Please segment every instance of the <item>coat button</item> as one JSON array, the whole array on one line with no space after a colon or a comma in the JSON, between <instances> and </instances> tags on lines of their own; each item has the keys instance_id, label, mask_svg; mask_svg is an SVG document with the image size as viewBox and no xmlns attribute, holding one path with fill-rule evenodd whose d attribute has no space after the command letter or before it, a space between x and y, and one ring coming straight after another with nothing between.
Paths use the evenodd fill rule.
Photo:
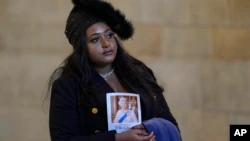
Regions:
<instances>
[{"instance_id":1,"label":"coat button","mask_svg":"<svg viewBox=\"0 0 250 141\"><path fill-rule=\"evenodd\" d=\"M97 133L101 133L100 132L99 130L95 130L96 135Z\"/></svg>"},{"instance_id":2,"label":"coat button","mask_svg":"<svg viewBox=\"0 0 250 141\"><path fill-rule=\"evenodd\" d=\"M98 113L98 109L96 108L92 108L92 112L93 114L97 114Z\"/></svg>"}]
</instances>

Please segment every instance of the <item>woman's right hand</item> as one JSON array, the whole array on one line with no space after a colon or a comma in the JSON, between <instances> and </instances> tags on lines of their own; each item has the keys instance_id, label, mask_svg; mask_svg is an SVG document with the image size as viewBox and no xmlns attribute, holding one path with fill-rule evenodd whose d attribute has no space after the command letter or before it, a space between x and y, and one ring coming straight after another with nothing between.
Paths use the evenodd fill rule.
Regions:
<instances>
[{"instance_id":1,"label":"woman's right hand","mask_svg":"<svg viewBox=\"0 0 250 141\"><path fill-rule=\"evenodd\" d=\"M119 133L115 135L116 141L154 141L155 139L154 133L152 132L148 135L145 130L135 129L130 129L122 133Z\"/></svg>"}]
</instances>

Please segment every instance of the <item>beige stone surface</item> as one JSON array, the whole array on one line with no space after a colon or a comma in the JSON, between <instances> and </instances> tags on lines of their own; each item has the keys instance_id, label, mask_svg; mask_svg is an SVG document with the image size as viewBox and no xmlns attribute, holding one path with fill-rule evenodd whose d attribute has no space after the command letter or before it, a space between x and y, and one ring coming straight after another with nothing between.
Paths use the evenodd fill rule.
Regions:
<instances>
[{"instance_id":1,"label":"beige stone surface","mask_svg":"<svg viewBox=\"0 0 250 141\"><path fill-rule=\"evenodd\" d=\"M236 114L231 114L230 117L230 124L249 124L250 122L250 115L248 113L244 114L243 113L239 114L239 112L236 116Z\"/></svg>"},{"instance_id":2,"label":"beige stone surface","mask_svg":"<svg viewBox=\"0 0 250 141\"><path fill-rule=\"evenodd\" d=\"M206 110L212 110L210 109L216 110L218 105L217 94L217 88L215 84L216 79L214 69L214 61L210 60L207 60L202 63L200 68L201 80L202 97L202 108Z\"/></svg>"},{"instance_id":3,"label":"beige stone surface","mask_svg":"<svg viewBox=\"0 0 250 141\"><path fill-rule=\"evenodd\" d=\"M201 118L201 126L200 131L197 135L197 141L212 141L210 140L217 141L228 141L229 139L229 119L228 115L222 113L207 112L203 111L200 118Z\"/></svg>"},{"instance_id":4,"label":"beige stone surface","mask_svg":"<svg viewBox=\"0 0 250 141\"><path fill-rule=\"evenodd\" d=\"M250 34L250 30L246 28L214 28L213 30L212 28L213 46L213 55L215 59L222 59L231 60L236 59L245 60L249 60L250 58L250 46L249 48L250 40L249 41Z\"/></svg>"},{"instance_id":5,"label":"beige stone surface","mask_svg":"<svg viewBox=\"0 0 250 141\"><path fill-rule=\"evenodd\" d=\"M206 29L200 28L165 28L164 31L164 37L162 47L163 52L164 50L164 56L169 57L197 57L199 58L208 57L212 55L212 44L211 40L212 36L210 30L205 28Z\"/></svg>"},{"instance_id":6,"label":"beige stone surface","mask_svg":"<svg viewBox=\"0 0 250 141\"><path fill-rule=\"evenodd\" d=\"M229 121L229 117L227 114L212 112L208 112L201 109L197 109L179 108L172 108L173 114L176 118L179 124L181 131L182 138L183 140L196 141L209 141L213 140L218 141L226 141L230 139L228 139Z\"/></svg>"},{"instance_id":7,"label":"beige stone surface","mask_svg":"<svg viewBox=\"0 0 250 141\"><path fill-rule=\"evenodd\" d=\"M228 20L228 13L227 0L188 0L188 3L190 7L190 22L194 24L211 25L211 24L216 25L220 25L227 24Z\"/></svg>"},{"instance_id":8,"label":"beige stone surface","mask_svg":"<svg viewBox=\"0 0 250 141\"><path fill-rule=\"evenodd\" d=\"M233 113L242 112L248 112L250 111L248 102L250 97L249 93L247 92L248 90L248 82L247 73L248 69L247 67L247 63L243 62L236 61L232 62L223 61L219 61L217 62L209 62L209 64L204 66L202 78L203 79L202 84L204 92L203 95L203 100L204 108L207 109L214 111L218 111L227 113L228 112L235 112Z\"/></svg>"},{"instance_id":9,"label":"beige stone surface","mask_svg":"<svg viewBox=\"0 0 250 141\"><path fill-rule=\"evenodd\" d=\"M6 138L11 136L13 135L14 127L14 114L15 116L14 112L13 114L14 108L10 106L6 107L2 107L1 105L0 111L0 140L2 141L2 139L1 138L4 137Z\"/></svg>"},{"instance_id":10,"label":"beige stone surface","mask_svg":"<svg viewBox=\"0 0 250 141\"><path fill-rule=\"evenodd\" d=\"M248 76L247 77L248 81L247 85L249 86L250 85L250 62L249 60L247 64L248 68L247 72ZM250 87L249 87L248 88L248 91L247 92L249 97L250 93Z\"/></svg>"},{"instance_id":11,"label":"beige stone surface","mask_svg":"<svg viewBox=\"0 0 250 141\"><path fill-rule=\"evenodd\" d=\"M8 8L7 3L9 1L2 1L0 7L0 23L4 23L3 22L8 20L7 17L6 9Z\"/></svg>"},{"instance_id":12,"label":"beige stone surface","mask_svg":"<svg viewBox=\"0 0 250 141\"><path fill-rule=\"evenodd\" d=\"M5 10L5 14L7 17L7 21L4 22L13 23L23 23L25 24L30 23L34 24L34 23L38 24L45 23L66 23L66 19L72 7L72 5L70 1L53 0L54 1L46 0L41 1L37 0L21 0L23 1L15 0L4 0L7 6Z\"/></svg>"},{"instance_id":13,"label":"beige stone surface","mask_svg":"<svg viewBox=\"0 0 250 141\"><path fill-rule=\"evenodd\" d=\"M156 24L163 25L165 23L164 16L164 8L165 10L164 0L137 0L138 2L138 18L141 23L150 24Z\"/></svg>"},{"instance_id":14,"label":"beige stone surface","mask_svg":"<svg viewBox=\"0 0 250 141\"><path fill-rule=\"evenodd\" d=\"M199 141L199 134L202 134L200 133L204 131L202 130L204 122L202 118L203 114L203 111L200 109L193 109L191 110L187 113L186 122L187 127L186 125L185 130L189 135L189 138L187 138L188 140L193 141Z\"/></svg>"},{"instance_id":15,"label":"beige stone surface","mask_svg":"<svg viewBox=\"0 0 250 141\"><path fill-rule=\"evenodd\" d=\"M187 25L200 26L204 26L219 25L228 24L228 11L227 0L164 0L165 4L164 13L165 23L170 26L183 26Z\"/></svg>"},{"instance_id":16,"label":"beige stone surface","mask_svg":"<svg viewBox=\"0 0 250 141\"><path fill-rule=\"evenodd\" d=\"M202 126L202 120L201 115L202 117L202 111L198 109L194 109L184 108L177 108L169 107L172 108L172 113L175 117L179 125L179 127L181 131L181 135L183 140L196 141L200 141L196 139L198 138L198 134L200 134Z\"/></svg>"},{"instance_id":17,"label":"beige stone surface","mask_svg":"<svg viewBox=\"0 0 250 141\"><path fill-rule=\"evenodd\" d=\"M139 17L140 19L138 9L139 1L137 0L107 0L110 2L117 8L125 14L126 14L127 19L128 19L134 23L140 22L139 21Z\"/></svg>"},{"instance_id":18,"label":"beige stone surface","mask_svg":"<svg viewBox=\"0 0 250 141\"><path fill-rule=\"evenodd\" d=\"M126 49L132 54L145 62L148 66L152 68L159 82L166 90L165 97L171 109L179 124L184 141L227 141L229 124L249 124L250 74L250 50L249 45L250 41L249 22L249 0L108 0L127 14L128 19L135 23L136 31L133 39L123 43ZM72 50L64 34L65 21L72 6L71 1L53 0L45 0L41 1L35 0L2 0L0 6L0 86L0 141L49 141L48 118L48 113L44 113L42 106L46 83L51 73Z\"/></svg>"},{"instance_id":19,"label":"beige stone surface","mask_svg":"<svg viewBox=\"0 0 250 141\"><path fill-rule=\"evenodd\" d=\"M44 111L43 112L41 108L40 110L31 108L16 108L16 111L14 121L14 130L12 138L13 140L22 141L35 141L33 140L41 141L46 140L46 141L50 140L49 136L48 127L48 114L45 114Z\"/></svg>"},{"instance_id":20,"label":"beige stone surface","mask_svg":"<svg viewBox=\"0 0 250 141\"><path fill-rule=\"evenodd\" d=\"M172 27L178 25L182 25L189 24L191 23L190 14L190 10L189 1L187 0L165 0L164 3L164 16L165 22L166 24L171 26Z\"/></svg>"},{"instance_id":21,"label":"beige stone surface","mask_svg":"<svg viewBox=\"0 0 250 141\"><path fill-rule=\"evenodd\" d=\"M65 50L73 49L72 48L69 43L64 34L64 25L58 24L24 24L20 23L22 24L5 24L2 26L6 27L1 31L0 35L4 50L14 51L15 52L24 50L28 50L31 51L31 50L39 52L45 50L43 51L51 52L51 50L62 52L62 50L67 51Z\"/></svg>"},{"instance_id":22,"label":"beige stone surface","mask_svg":"<svg viewBox=\"0 0 250 141\"><path fill-rule=\"evenodd\" d=\"M192 61L174 60L170 61L162 60L156 60L158 61L153 61L147 62L148 66L150 66L153 70L155 74L159 81L159 82L163 82L163 85L166 91L165 92L165 97L167 100L172 106L180 108L180 107L195 108L201 108L202 104L202 94L201 83L199 74L199 70L200 62L198 61Z\"/></svg>"},{"instance_id":23,"label":"beige stone surface","mask_svg":"<svg viewBox=\"0 0 250 141\"><path fill-rule=\"evenodd\" d=\"M20 107L31 107L41 109L42 105L43 97L46 91L46 87L48 79L53 70L58 66L59 66L62 61L66 56L54 55L55 56L49 55L41 54L20 54L18 55L14 54L6 53L1 55L0 59L1 57L0 64L3 69L0 74L1 81L0 82L2 86L1 93L2 98L0 100L1 101L0 105L9 107L7 106L14 105Z\"/></svg>"},{"instance_id":24,"label":"beige stone surface","mask_svg":"<svg viewBox=\"0 0 250 141\"><path fill-rule=\"evenodd\" d=\"M232 24L242 24L246 25L250 24L250 18L249 20L250 16L249 14L250 12L250 1L248 0L229 0L230 15L230 19Z\"/></svg>"},{"instance_id":25,"label":"beige stone surface","mask_svg":"<svg viewBox=\"0 0 250 141\"><path fill-rule=\"evenodd\" d=\"M191 111L191 109L187 108L174 108L170 103L169 106L170 107L172 111L171 111L173 115L176 119L179 125L178 125L180 129L181 133L182 139L195 141L195 136L192 134L190 134L188 128L189 130L189 124L188 119L189 113L193 113Z\"/></svg>"},{"instance_id":26,"label":"beige stone surface","mask_svg":"<svg viewBox=\"0 0 250 141\"><path fill-rule=\"evenodd\" d=\"M163 33L163 27L161 26L151 25L139 24L135 24L136 32L135 30L135 35L129 41L123 42L124 46L127 51L133 55L138 56L143 56L160 57L161 53L161 48L163 37L162 39Z\"/></svg>"},{"instance_id":27,"label":"beige stone surface","mask_svg":"<svg viewBox=\"0 0 250 141\"><path fill-rule=\"evenodd\" d=\"M18 85L16 82L15 79L18 74L15 72L19 70L18 65L18 64L16 60L20 59L18 54L14 54L11 56L8 55L3 53L0 53L0 69L1 67L0 76L0 83L1 87L0 92L1 97L0 100L0 107L7 107L11 105L13 99L15 98L13 94L17 92L17 84Z\"/></svg>"},{"instance_id":28,"label":"beige stone surface","mask_svg":"<svg viewBox=\"0 0 250 141\"><path fill-rule=\"evenodd\" d=\"M0 52L4 50L5 46L4 41L3 43L3 39L0 33ZM1 23L0 25L1 27Z\"/></svg>"}]
</instances>

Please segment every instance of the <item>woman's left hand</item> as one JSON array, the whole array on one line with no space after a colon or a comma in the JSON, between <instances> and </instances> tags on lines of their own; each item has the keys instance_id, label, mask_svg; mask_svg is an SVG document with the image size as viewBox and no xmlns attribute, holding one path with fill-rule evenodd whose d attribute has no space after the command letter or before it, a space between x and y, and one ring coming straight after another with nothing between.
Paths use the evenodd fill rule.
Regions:
<instances>
[{"instance_id":1,"label":"woman's left hand","mask_svg":"<svg viewBox=\"0 0 250 141\"><path fill-rule=\"evenodd\" d=\"M133 129L140 129L145 130L145 126L142 124L138 125L135 126L131 128Z\"/></svg>"},{"instance_id":2,"label":"woman's left hand","mask_svg":"<svg viewBox=\"0 0 250 141\"><path fill-rule=\"evenodd\" d=\"M138 125L135 126L131 128L133 129L135 129L144 130L146 133L147 131L144 125L142 124ZM155 141L156 140L154 136L153 138L152 138L148 141Z\"/></svg>"},{"instance_id":3,"label":"woman's left hand","mask_svg":"<svg viewBox=\"0 0 250 141\"><path fill-rule=\"evenodd\" d=\"M131 128L133 129L137 129L145 131L143 132L147 132L147 131L144 125L142 124L138 125L135 126Z\"/></svg>"}]
</instances>

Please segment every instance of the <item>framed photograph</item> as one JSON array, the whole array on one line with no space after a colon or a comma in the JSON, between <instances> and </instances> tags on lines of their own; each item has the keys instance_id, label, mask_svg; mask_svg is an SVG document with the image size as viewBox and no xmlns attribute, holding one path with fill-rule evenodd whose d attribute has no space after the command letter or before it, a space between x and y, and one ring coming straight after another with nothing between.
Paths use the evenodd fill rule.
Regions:
<instances>
[{"instance_id":1,"label":"framed photograph","mask_svg":"<svg viewBox=\"0 0 250 141\"><path fill-rule=\"evenodd\" d=\"M136 125L142 124L141 123L141 110L140 99L139 94L129 93L107 93L106 97L107 101L107 107L108 129L111 130L116 130L118 134L127 130Z\"/></svg>"}]
</instances>

